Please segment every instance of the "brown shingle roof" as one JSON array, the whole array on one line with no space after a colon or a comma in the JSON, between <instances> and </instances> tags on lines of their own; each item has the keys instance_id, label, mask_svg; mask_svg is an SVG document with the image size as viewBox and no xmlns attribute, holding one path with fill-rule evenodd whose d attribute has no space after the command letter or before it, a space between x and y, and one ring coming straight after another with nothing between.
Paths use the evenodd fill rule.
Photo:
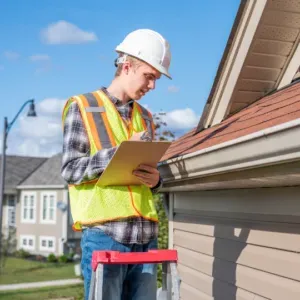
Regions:
<instances>
[{"instance_id":1,"label":"brown shingle roof","mask_svg":"<svg viewBox=\"0 0 300 300\"><path fill-rule=\"evenodd\" d=\"M250 134L267 128L300 118L300 82L263 98L246 108L228 118L221 123L217 125L195 134L196 128L172 143L170 147L163 157L161 161L174 157L194 152Z\"/></svg>"}]
</instances>

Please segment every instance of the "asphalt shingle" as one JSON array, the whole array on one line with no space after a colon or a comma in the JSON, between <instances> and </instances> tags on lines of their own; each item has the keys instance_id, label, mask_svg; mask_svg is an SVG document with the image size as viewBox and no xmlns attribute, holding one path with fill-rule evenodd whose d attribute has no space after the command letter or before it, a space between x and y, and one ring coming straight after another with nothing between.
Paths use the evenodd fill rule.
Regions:
<instances>
[{"instance_id":1,"label":"asphalt shingle","mask_svg":"<svg viewBox=\"0 0 300 300\"><path fill-rule=\"evenodd\" d=\"M6 161L5 184L5 190L10 189L14 189L33 172L47 160L47 158L39 157L30 157L22 156L6 155ZM0 163L2 159L0 156Z\"/></svg>"},{"instance_id":2,"label":"asphalt shingle","mask_svg":"<svg viewBox=\"0 0 300 300\"><path fill-rule=\"evenodd\" d=\"M24 186L41 186L45 185L49 186L54 185L65 185L66 183L62 177L60 172L61 170L62 154L60 153L53 156L48 159L34 172L25 180L23 181L21 185Z\"/></svg>"}]
</instances>

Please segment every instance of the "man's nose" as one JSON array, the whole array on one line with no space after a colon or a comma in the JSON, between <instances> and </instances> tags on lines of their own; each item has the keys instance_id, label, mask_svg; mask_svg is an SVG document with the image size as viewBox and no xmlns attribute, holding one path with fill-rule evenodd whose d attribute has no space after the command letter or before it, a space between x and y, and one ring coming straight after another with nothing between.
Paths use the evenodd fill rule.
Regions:
<instances>
[{"instance_id":1,"label":"man's nose","mask_svg":"<svg viewBox=\"0 0 300 300\"><path fill-rule=\"evenodd\" d=\"M155 88L155 82L156 81L152 80L150 82L149 80L148 88L154 90Z\"/></svg>"}]
</instances>

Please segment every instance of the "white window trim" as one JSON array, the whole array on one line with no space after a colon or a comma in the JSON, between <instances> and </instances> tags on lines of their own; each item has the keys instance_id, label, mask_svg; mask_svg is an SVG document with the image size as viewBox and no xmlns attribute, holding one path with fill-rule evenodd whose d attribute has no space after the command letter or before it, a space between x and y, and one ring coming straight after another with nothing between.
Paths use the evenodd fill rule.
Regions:
<instances>
[{"instance_id":1,"label":"white window trim","mask_svg":"<svg viewBox=\"0 0 300 300\"><path fill-rule=\"evenodd\" d=\"M37 197L37 193L35 192L22 192L21 203L21 223L34 224L36 223L36 211ZM34 205L33 216L33 220L24 219L23 215L24 207L24 197L27 196L30 198L30 196L34 196Z\"/></svg>"},{"instance_id":2,"label":"white window trim","mask_svg":"<svg viewBox=\"0 0 300 300\"><path fill-rule=\"evenodd\" d=\"M20 235L20 242L19 249L30 250L35 250L35 236L33 235ZM23 243L23 239L28 239L26 240L32 239L33 241L33 246L28 245L24 246Z\"/></svg>"},{"instance_id":3,"label":"white window trim","mask_svg":"<svg viewBox=\"0 0 300 300\"><path fill-rule=\"evenodd\" d=\"M56 224L57 204L57 192L51 191L45 191L41 193L40 198L40 223L43 224ZM50 219L44 220L43 219L43 199L44 195L51 196L49 195L53 195L54 197L54 220L48 220Z\"/></svg>"},{"instance_id":4,"label":"white window trim","mask_svg":"<svg viewBox=\"0 0 300 300\"><path fill-rule=\"evenodd\" d=\"M45 252L51 252L55 253L56 245L56 238L53 236L40 236L39 239L39 250ZM48 245L48 241L52 241L53 243L53 247L51 248L47 247L49 246L43 247L42 244L42 240L46 240Z\"/></svg>"}]
</instances>

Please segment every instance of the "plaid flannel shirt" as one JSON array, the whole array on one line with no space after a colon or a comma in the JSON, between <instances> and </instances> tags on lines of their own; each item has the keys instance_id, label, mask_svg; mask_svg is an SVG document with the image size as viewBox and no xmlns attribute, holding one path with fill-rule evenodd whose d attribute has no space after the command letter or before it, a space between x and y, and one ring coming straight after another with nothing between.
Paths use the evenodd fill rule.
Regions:
<instances>
[{"instance_id":1,"label":"plaid flannel shirt","mask_svg":"<svg viewBox=\"0 0 300 300\"><path fill-rule=\"evenodd\" d=\"M90 149L88 137L86 132L78 105L74 102L70 106L65 119L63 139L63 155L61 172L62 176L68 184L78 184L82 182L94 179L101 175L117 148L117 147L99 150L95 155L90 156ZM158 234L158 226L157 222L150 221L140 217L128 218L124 220L112 221L94 225L103 231L117 241L121 243L130 244L134 243L141 244L147 243L151 240L157 238ZM131 120L132 107L133 101L124 104L119 100L108 93L104 87L102 89L115 105L122 118L126 121ZM157 193L163 184L161 178L158 185L152 189L152 193ZM151 134L151 125L147 123L148 130Z\"/></svg>"}]
</instances>

